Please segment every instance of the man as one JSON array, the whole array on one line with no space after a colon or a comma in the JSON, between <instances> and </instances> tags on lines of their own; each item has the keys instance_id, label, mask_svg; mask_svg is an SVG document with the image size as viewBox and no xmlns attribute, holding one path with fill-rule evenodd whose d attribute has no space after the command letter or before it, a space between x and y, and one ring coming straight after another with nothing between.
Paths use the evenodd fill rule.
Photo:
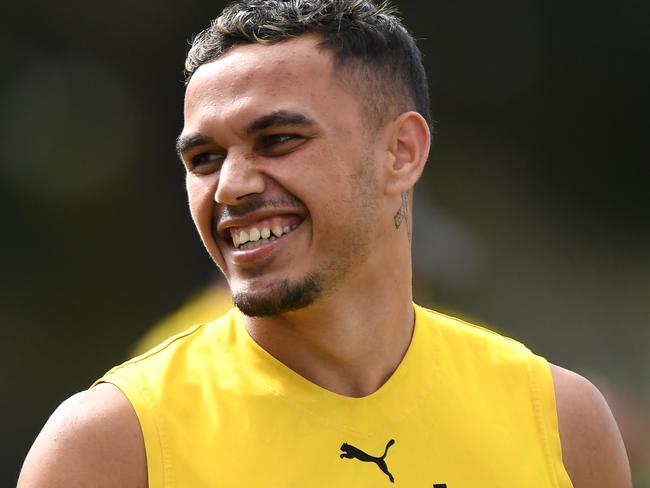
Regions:
<instances>
[{"instance_id":1,"label":"man","mask_svg":"<svg viewBox=\"0 0 650 488\"><path fill-rule=\"evenodd\" d=\"M391 12L366 0L245 0L231 5L194 43L188 55L184 128L177 145L186 170L190 210L205 247L226 277L237 308L211 324L198 326L106 374L94 387L67 400L49 420L26 459L19 487L208 487L400 486L413 487L629 487L630 475L620 436L604 399L590 383L575 374L545 362L514 341L413 305L411 290L411 196L429 153L431 124L425 75L415 42Z\"/></svg>"}]
</instances>

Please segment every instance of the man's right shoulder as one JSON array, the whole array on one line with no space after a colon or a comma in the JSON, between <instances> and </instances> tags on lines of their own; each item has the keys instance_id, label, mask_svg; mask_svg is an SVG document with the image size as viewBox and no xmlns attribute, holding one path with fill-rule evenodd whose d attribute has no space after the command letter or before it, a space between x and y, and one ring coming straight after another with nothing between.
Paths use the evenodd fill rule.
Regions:
<instances>
[{"instance_id":1,"label":"man's right shoulder","mask_svg":"<svg viewBox=\"0 0 650 488\"><path fill-rule=\"evenodd\" d=\"M100 383L89 390L76 394L61 404L46 423L29 452L23 466L18 483L18 488L59 488L72 486L106 488L147 488L147 468L143 437L136 414L130 402L118 388L108 383Z\"/></svg>"}]
</instances>

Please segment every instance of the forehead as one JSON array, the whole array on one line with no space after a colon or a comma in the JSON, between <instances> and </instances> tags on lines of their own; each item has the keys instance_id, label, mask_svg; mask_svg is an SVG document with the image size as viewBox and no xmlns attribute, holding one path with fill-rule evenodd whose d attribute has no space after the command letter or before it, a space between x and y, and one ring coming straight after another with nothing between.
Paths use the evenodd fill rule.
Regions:
<instances>
[{"instance_id":1,"label":"forehead","mask_svg":"<svg viewBox=\"0 0 650 488\"><path fill-rule=\"evenodd\" d=\"M235 47L217 59L198 68L188 84L185 100L185 122L192 124L206 117L227 117L234 114L252 116L280 109L304 112L316 112L312 116L323 110L327 112L338 105L355 103L355 96L346 89L335 74L331 54L318 47L318 38L314 36L302 36L295 39L273 44L250 44Z\"/></svg>"}]
</instances>

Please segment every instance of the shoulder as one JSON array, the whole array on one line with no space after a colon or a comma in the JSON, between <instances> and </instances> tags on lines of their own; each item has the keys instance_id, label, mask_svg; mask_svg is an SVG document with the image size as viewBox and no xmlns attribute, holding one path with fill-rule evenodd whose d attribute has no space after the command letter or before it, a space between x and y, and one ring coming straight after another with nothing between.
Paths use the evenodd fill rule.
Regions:
<instances>
[{"instance_id":1,"label":"shoulder","mask_svg":"<svg viewBox=\"0 0 650 488\"><path fill-rule=\"evenodd\" d=\"M603 396L593 384L581 376L559 366L551 365L556 401L560 436L562 447L563 462L575 488L597 486L605 488L624 488L631 487L631 477L627 457L620 433L612 414Z\"/></svg>"},{"instance_id":2,"label":"shoulder","mask_svg":"<svg viewBox=\"0 0 650 488\"><path fill-rule=\"evenodd\" d=\"M416 306L416 320L423 324L428 325L427 329L436 333L434 340L439 341L441 345L440 349L456 352L460 350L470 351L475 363L483 367L490 363L499 363L506 364L517 363L525 367L533 353L523 344L516 340L484 327L466 321L462 319L418 306Z\"/></svg>"},{"instance_id":3,"label":"shoulder","mask_svg":"<svg viewBox=\"0 0 650 488\"><path fill-rule=\"evenodd\" d=\"M86 391L77 394L62 403L52 415L38 436L25 460L18 483L19 488L86 486L98 487L145 488L147 484L146 459L142 435L137 417L127 398L113 385L102 383Z\"/></svg>"},{"instance_id":4,"label":"shoulder","mask_svg":"<svg viewBox=\"0 0 650 488\"><path fill-rule=\"evenodd\" d=\"M241 314L234 306L224 314L209 322L198 323L188 328L184 327L181 332L177 332L172 335L168 335L163 331L154 337L160 339L164 334L167 338L153 345L146 344L150 347L146 350L138 346L139 355L112 369L117 370L126 366L148 364L157 367L184 354L210 350L215 344L219 345L229 341L232 337L241 320Z\"/></svg>"}]
</instances>

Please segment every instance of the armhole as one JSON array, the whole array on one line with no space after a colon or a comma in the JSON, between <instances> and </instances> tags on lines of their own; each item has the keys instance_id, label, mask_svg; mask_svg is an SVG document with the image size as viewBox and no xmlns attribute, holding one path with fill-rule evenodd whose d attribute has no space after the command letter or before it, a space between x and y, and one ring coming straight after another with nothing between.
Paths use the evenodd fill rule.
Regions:
<instances>
[{"instance_id":1,"label":"armhole","mask_svg":"<svg viewBox=\"0 0 650 488\"><path fill-rule=\"evenodd\" d=\"M166 465L162 439L163 435L156 420L151 400L145 391L138 388L129 380L115 371L111 371L95 382L92 386L101 383L109 383L120 389L130 402L136 413L141 429L144 441L147 465L148 487L165 487L165 469Z\"/></svg>"},{"instance_id":2,"label":"armhole","mask_svg":"<svg viewBox=\"0 0 650 488\"><path fill-rule=\"evenodd\" d=\"M553 380L549 363L543 358L532 354L529 363L529 368L532 397L536 419L541 436L550 476L557 488L573 488L573 485L564 466L562 452L557 413L556 401Z\"/></svg>"}]
</instances>

